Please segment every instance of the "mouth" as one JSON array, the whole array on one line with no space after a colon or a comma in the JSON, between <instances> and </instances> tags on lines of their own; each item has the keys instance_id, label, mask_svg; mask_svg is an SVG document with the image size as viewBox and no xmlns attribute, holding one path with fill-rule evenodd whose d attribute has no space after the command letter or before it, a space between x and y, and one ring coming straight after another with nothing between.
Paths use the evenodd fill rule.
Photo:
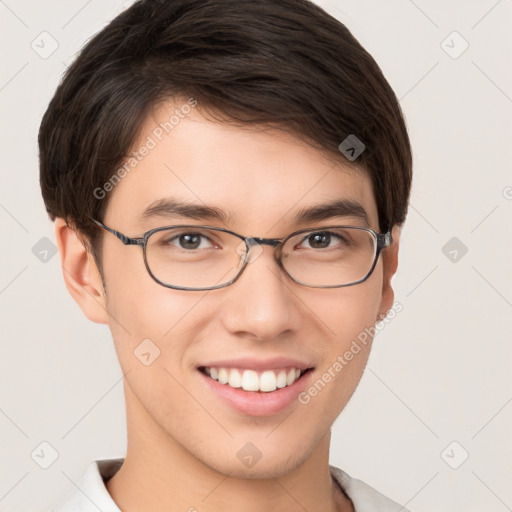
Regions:
<instances>
[{"instance_id":1,"label":"mouth","mask_svg":"<svg viewBox=\"0 0 512 512\"><path fill-rule=\"evenodd\" d=\"M220 367L212 367L200 366L198 369L202 374L219 383L235 389L242 389L243 391L255 393L270 393L291 386L309 372L313 370L313 368L302 369L294 367L288 367L258 371L251 369Z\"/></svg>"},{"instance_id":2,"label":"mouth","mask_svg":"<svg viewBox=\"0 0 512 512\"><path fill-rule=\"evenodd\" d=\"M308 386L314 375L314 367L280 366L282 367L267 368L260 365L256 368L244 368L240 366L212 366L197 366L197 373L203 386L204 391L209 400L217 401L236 413L253 417L268 417L279 414L299 404L298 397Z\"/></svg>"}]
</instances>

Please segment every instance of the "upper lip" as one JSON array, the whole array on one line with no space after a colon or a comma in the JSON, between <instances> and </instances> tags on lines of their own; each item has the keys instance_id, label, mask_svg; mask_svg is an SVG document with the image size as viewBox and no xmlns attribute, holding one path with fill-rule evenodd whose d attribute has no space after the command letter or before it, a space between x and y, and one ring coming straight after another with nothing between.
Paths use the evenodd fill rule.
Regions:
<instances>
[{"instance_id":1,"label":"upper lip","mask_svg":"<svg viewBox=\"0 0 512 512\"><path fill-rule=\"evenodd\" d=\"M220 360L207 362L200 365L197 367L235 368L250 369L256 371L261 371L269 369L273 369L293 367L301 370L305 370L314 367L314 365L303 362L296 359L284 357L275 357L273 358L265 359L245 358L241 358L226 360Z\"/></svg>"}]
</instances>

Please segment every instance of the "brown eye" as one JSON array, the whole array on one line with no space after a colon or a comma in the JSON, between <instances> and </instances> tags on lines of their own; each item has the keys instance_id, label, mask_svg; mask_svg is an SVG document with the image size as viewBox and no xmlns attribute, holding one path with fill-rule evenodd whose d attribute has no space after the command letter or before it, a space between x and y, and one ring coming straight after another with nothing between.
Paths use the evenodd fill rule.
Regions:
<instances>
[{"instance_id":1,"label":"brown eye","mask_svg":"<svg viewBox=\"0 0 512 512\"><path fill-rule=\"evenodd\" d=\"M316 232L308 234L303 240L300 246L307 249L309 248L314 249L322 249L331 248L337 246L342 246L345 241L339 234L327 231L321 232Z\"/></svg>"},{"instance_id":2,"label":"brown eye","mask_svg":"<svg viewBox=\"0 0 512 512\"><path fill-rule=\"evenodd\" d=\"M179 232L168 235L160 240L160 246L165 247L179 249L190 251L209 249L215 246L215 243L207 236L198 232Z\"/></svg>"},{"instance_id":3,"label":"brown eye","mask_svg":"<svg viewBox=\"0 0 512 512\"><path fill-rule=\"evenodd\" d=\"M312 248L324 248L329 246L331 241L331 235L326 232L321 233L317 233L313 234L308 237L308 242Z\"/></svg>"}]
</instances>

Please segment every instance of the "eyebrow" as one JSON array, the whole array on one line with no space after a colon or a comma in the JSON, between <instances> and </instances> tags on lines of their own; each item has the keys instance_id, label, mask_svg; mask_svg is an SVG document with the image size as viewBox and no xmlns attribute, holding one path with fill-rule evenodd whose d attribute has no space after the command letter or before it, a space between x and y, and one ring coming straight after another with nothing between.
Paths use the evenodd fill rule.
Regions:
<instances>
[{"instance_id":1,"label":"eyebrow","mask_svg":"<svg viewBox=\"0 0 512 512\"><path fill-rule=\"evenodd\" d=\"M181 202L173 198L164 198L154 202L145 209L141 216L144 219L160 216L165 216L180 217L197 220L212 220L227 224L231 217L223 209L213 206ZM330 202L303 208L297 212L294 218L295 224L305 224L311 222L316 222L338 217L352 217L361 220L368 226L369 222L368 215L362 204L356 201L348 199L338 199Z\"/></svg>"},{"instance_id":2,"label":"eyebrow","mask_svg":"<svg viewBox=\"0 0 512 512\"><path fill-rule=\"evenodd\" d=\"M362 204L356 201L348 199L339 199L327 203L301 209L296 216L296 222L300 223L304 223L322 221L336 217L352 217L363 221L369 227L369 218L367 213Z\"/></svg>"},{"instance_id":3,"label":"eyebrow","mask_svg":"<svg viewBox=\"0 0 512 512\"><path fill-rule=\"evenodd\" d=\"M199 220L215 220L224 223L228 222L228 216L222 209L212 206L181 202L173 198L164 198L154 202L143 211L142 218L146 219L158 216L171 216Z\"/></svg>"}]
</instances>

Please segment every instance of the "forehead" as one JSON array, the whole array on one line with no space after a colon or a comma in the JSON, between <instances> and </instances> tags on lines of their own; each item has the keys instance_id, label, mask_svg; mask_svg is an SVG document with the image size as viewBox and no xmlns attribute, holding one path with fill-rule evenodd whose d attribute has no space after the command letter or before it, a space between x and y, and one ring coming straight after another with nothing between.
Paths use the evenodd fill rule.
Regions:
<instances>
[{"instance_id":1,"label":"forehead","mask_svg":"<svg viewBox=\"0 0 512 512\"><path fill-rule=\"evenodd\" d=\"M312 206L343 200L362 205L372 227L378 227L377 211L371 182L365 171L345 162L343 155L336 159L298 139L287 131L261 126L234 126L219 122L204 114L199 105L191 107L186 98L163 103L148 116L141 128L138 139L125 163L121 178L110 193L109 202L105 219L117 226L125 226L135 229L148 227L151 217L143 213L150 207L169 198L189 204L212 206L224 212L223 219L232 228L256 229L258 233L292 224L297 214Z\"/></svg>"}]
</instances>

